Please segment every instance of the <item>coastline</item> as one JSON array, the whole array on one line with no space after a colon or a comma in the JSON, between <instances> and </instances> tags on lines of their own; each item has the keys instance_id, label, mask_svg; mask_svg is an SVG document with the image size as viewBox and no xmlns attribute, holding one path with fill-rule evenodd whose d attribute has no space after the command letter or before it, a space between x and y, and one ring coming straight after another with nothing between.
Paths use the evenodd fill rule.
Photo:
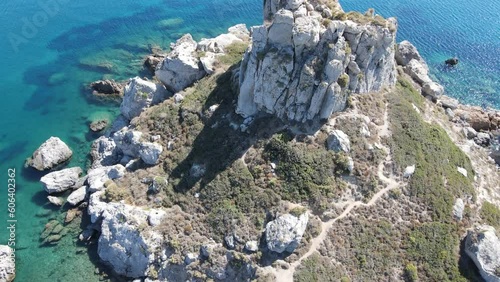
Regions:
<instances>
[{"instance_id":1,"label":"coastline","mask_svg":"<svg viewBox=\"0 0 500 282\"><path fill-rule=\"evenodd\" d=\"M478 153L475 151L480 151L479 153L484 155L484 149L474 149L474 143L486 144L484 140L475 140L477 133L482 130L492 134L489 138L490 142L496 138L498 138L498 132L494 132L493 127L499 128L499 114L498 110L486 110L467 105L458 104L452 99L448 99L444 96L441 96L437 101L438 106L442 107L444 111L436 110L440 116L439 118L433 117L427 117L431 120L440 121L443 117L443 113L449 117L453 122L454 126L447 125L442 127L449 130L449 134L463 150L472 150L472 153ZM473 137L468 141L455 139L459 135L462 130L465 130L470 124L472 128L476 128L476 134L471 133ZM485 200L483 199L491 200L492 196L485 194L481 194L480 199ZM155 143L155 136L147 136L150 137L149 142ZM494 178L484 180L485 183L490 183L496 178ZM451 106L458 110L454 109L450 111L445 110L451 108L449 103L454 104ZM153 103L145 108L153 107ZM487 124L488 130L485 130L485 124ZM94 237L94 241L91 240L92 243L97 243ZM498 201L493 200L492 202L498 204ZM466 136L470 132L467 128ZM136 122L132 127L139 125ZM148 81L151 82L158 83L158 81ZM146 160L141 158L141 162ZM486 161L488 160L482 159L480 161ZM62 221L65 219L61 218L59 219ZM441 100L445 100L444 104ZM471 117L470 113L474 113ZM152 97L153 101L156 98ZM491 114L487 112L492 112ZM476 166L480 164L475 164Z\"/></svg>"}]
</instances>

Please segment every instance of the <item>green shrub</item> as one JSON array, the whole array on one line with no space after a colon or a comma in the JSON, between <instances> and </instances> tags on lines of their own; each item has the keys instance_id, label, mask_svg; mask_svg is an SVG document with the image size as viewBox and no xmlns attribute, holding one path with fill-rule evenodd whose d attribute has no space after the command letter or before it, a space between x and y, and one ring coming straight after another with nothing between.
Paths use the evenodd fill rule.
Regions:
<instances>
[{"instance_id":1,"label":"green shrub","mask_svg":"<svg viewBox=\"0 0 500 282\"><path fill-rule=\"evenodd\" d=\"M339 281L340 276L341 272L328 258L324 258L317 254L312 254L309 258L305 259L297 269L294 274L294 281L299 282L330 282ZM340 280L343 281L350 281L348 280Z\"/></svg>"},{"instance_id":2,"label":"green shrub","mask_svg":"<svg viewBox=\"0 0 500 282\"><path fill-rule=\"evenodd\" d=\"M129 190L122 187L120 187L114 183L110 183L105 190L104 194L104 198L103 200L107 202L119 202L119 201L127 199L130 195L130 194Z\"/></svg>"},{"instance_id":3,"label":"green shrub","mask_svg":"<svg viewBox=\"0 0 500 282\"><path fill-rule=\"evenodd\" d=\"M328 197L332 197L338 186L334 176L347 171L346 163L346 159L342 154L338 154L327 150L323 147L318 148L314 147L309 147L303 143L285 142L279 135L270 140L264 147L264 158L277 164L276 172L281 182L281 189L276 190L283 199L299 202L309 200L314 208L320 208L323 203Z\"/></svg>"},{"instance_id":4,"label":"green shrub","mask_svg":"<svg viewBox=\"0 0 500 282\"><path fill-rule=\"evenodd\" d=\"M423 280L428 281L467 281L462 276L458 268L458 251L459 239L457 227L451 224L447 224L436 222L431 222L417 226L414 230L410 232L407 253L410 260L415 262L422 270L421 275Z\"/></svg>"},{"instance_id":5,"label":"green shrub","mask_svg":"<svg viewBox=\"0 0 500 282\"><path fill-rule=\"evenodd\" d=\"M233 65L237 63L242 60L243 55L248 47L248 43L240 42L236 42L229 45L225 48L225 55L221 56L219 60L222 64L229 65Z\"/></svg>"},{"instance_id":6,"label":"green shrub","mask_svg":"<svg viewBox=\"0 0 500 282\"><path fill-rule=\"evenodd\" d=\"M348 86L349 82L349 76L345 73L343 74L339 77L339 78L337 82L341 88L344 88ZM346 46L348 46L347 44Z\"/></svg>"},{"instance_id":7,"label":"green shrub","mask_svg":"<svg viewBox=\"0 0 500 282\"><path fill-rule=\"evenodd\" d=\"M500 209L493 204L489 202L485 201L482 206L480 213L481 219L487 224L492 226L496 228L500 228Z\"/></svg>"},{"instance_id":8,"label":"green shrub","mask_svg":"<svg viewBox=\"0 0 500 282\"><path fill-rule=\"evenodd\" d=\"M434 220L447 222L452 220L452 209L455 199L467 195L476 195L471 183L474 176L473 168L466 154L457 147L442 128L438 125L426 123L418 112L414 111L412 103L423 108L423 100L410 84L400 80L396 89L389 96L389 116L391 125L392 137L390 143L394 161L399 167L400 173L406 166L416 165L416 170L409 183L408 191L411 196L421 200L429 207ZM465 177L457 171L457 167L464 167L469 173L469 177Z\"/></svg>"},{"instance_id":9,"label":"green shrub","mask_svg":"<svg viewBox=\"0 0 500 282\"><path fill-rule=\"evenodd\" d=\"M418 281L418 274L417 267L412 263L408 263L405 268L405 276L408 282L414 282Z\"/></svg>"}]
</instances>

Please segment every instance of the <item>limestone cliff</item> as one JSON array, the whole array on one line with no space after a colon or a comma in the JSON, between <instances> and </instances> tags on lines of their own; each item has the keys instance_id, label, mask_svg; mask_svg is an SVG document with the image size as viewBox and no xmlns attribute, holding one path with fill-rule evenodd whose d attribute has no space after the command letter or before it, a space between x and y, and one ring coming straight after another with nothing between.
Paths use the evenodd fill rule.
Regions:
<instances>
[{"instance_id":1,"label":"limestone cliff","mask_svg":"<svg viewBox=\"0 0 500 282\"><path fill-rule=\"evenodd\" d=\"M334 3L333 10L324 5L312 1L296 0L266 0L264 4L264 24L252 28L252 43L247 51L241 64L240 75L240 92L236 112L245 117L252 116L261 111L276 115L284 120L303 122L316 119L327 119L332 113L344 110L349 93L362 93L381 90L385 86L392 86L396 83L395 52L396 20L392 18L385 20L378 16L351 13L345 14L338 3Z\"/></svg>"}]
</instances>

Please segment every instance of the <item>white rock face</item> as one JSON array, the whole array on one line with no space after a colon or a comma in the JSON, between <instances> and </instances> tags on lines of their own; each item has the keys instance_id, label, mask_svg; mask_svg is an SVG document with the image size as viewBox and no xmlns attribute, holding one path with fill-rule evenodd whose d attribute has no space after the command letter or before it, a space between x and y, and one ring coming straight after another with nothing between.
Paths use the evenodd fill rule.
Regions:
<instances>
[{"instance_id":1,"label":"white rock face","mask_svg":"<svg viewBox=\"0 0 500 282\"><path fill-rule=\"evenodd\" d=\"M143 144L142 142L139 150L138 153L140 157L146 164L151 165L156 165L159 160L159 158L163 150L162 146L156 143L144 142Z\"/></svg>"},{"instance_id":2,"label":"white rock face","mask_svg":"<svg viewBox=\"0 0 500 282\"><path fill-rule=\"evenodd\" d=\"M15 264L13 260L12 259L12 255L14 255L14 253L13 249L8 246L4 245L0 245L0 281L10 282L14 280L15 276Z\"/></svg>"},{"instance_id":3,"label":"white rock face","mask_svg":"<svg viewBox=\"0 0 500 282\"><path fill-rule=\"evenodd\" d=\"M31 158L28 162L28 165L36 169L41 171L50 169L58 165L63 163L72 157L72 152L71 150L62 140L57 137L51 137L41 145L33 154Z\"/></svg>"},{"instance_id":4,"label":"white rock face","mask_svg":"<svg viewBox=\"0 0 500 282\"><path fill-rule=\"evenodd\" d=\"M323 26L323 15L313 10L308 12L306 1L290 0L281 1L267 0L264 6L265 25L251 28L252 44L245 54L240 70L240 93L238 99L237 113L245 117L252 116L261 111L275 115L284 120L303 122L318 119L327 119L332 113L345 109L348 92L361 93L380 90L384 86L393 86L396 81L396 73L394 56L395 30L396 23L394 19L389 19L386 27L358 24L351 21L343 21L331 20L327 27Z\"/></svg>"},{"instance_id":5,"label":"white rock face","mask_svg":"<svg viewBox=\"0 0 500 282\"><path fill-rule=\"evenodd\" d=\"M498 271L500 267L500 240L498 237L494 228L490 226L483 225L468 231L467 237L465 243L465 251L467 254L474 262L478 268L483 279L487 282L500 282L500 277Z\"/></svg>"},{"instance_id":6,"label":"white rock face","mask_svg":"<svg viewBox=\"0 0 500 282\"><path fill-rule=\"evenodd\" d=\"M226 47L236 42L242 43L248 39L250 34L248 30L244 24L239 24L241 25L234 26L228 29L228 33L220 35L214 38L208 39L204 38L199 41L197 48L199 51L215 53L225 53Z\"/></svg>"},{"instance_id":7,"label":"white rock face","mask_svg":"<svg viewBox=\"0 0 500 282\"><path fill-rule=\"evenodd\" d=\"M73 168L69 168L58 171L52 172L42 177L40 181L43 185L46 192L50 194L63 192L69 189L74 186L78 182L79 178L83 171L80 167L75 167Z\"/></svg>"},{"instance_id":8,"label":"white rock face","mask_svg":"<svg viewBox=\"0 0 500 282\"><path fill-rule=\"evenodd\" d=\"M120 110L123 116L130 120L139 115L146 108L152 105L158 104L166 99L171 95L162 84L156 84L152 82L146 81L138 77L130 79L126 87L125 87L123 100L120 107Z\"/></svg>"},{"instance_id":9,"label":"white rock face","mask_svg":"<svg viewBox=\"0 0 500 282\"><path fill-rule=\"evenodd\" d=\"M267 224L265 233L268 249L278 253L289 252L293 252L299 244L306 229L308 221L308 214L304 213L298 217L288 214L283 215L272 221Z\"/></svg>"},{"instance_id":10,"label":"white rock face","mask_svg":"<svg viewBox=\"0 0 500 282\"><path fill-rule=\"evenodd\" d=\"M400 42L397 47L395 55L395 58L398 64L404 66L408 65L409 62L414 59L418 62L428 71L428 66L419 53L416 47L408 41L406 40L401 42Z\"/></svg>"},{"instance_id":11,"label":"white rock face","mask_svg":"<svg viewBox=\"0 0 500 282\"><path fill-rule=\"evenodd\" d=\"M189 33L182 37L174 44L171 46L172 50L157 68L155 74L158 79L166 86L166 88L174 93L178 92L189 86L206 75L206 73L201 64L197 52L197 44Z\"/></svg>"},{"instance_id":12,"label":"white rock face","mask_svg":"<svg viewBox=\"0 0 500 282\"><path fill-rule=\"evenodd\" d=\"M337 152L344 151L342 152L349 153L350 151L350 142L349 138L343 131L337 130L333 130L329 135L327 139L327 145L328 149Z\"/></svg>"},{"instance_id":13,"label":"white rock face","mask_svg":"<svg viewBox=\"0 0 500 282\"><path fill-rule=\"evenodd\" d=\"M457 167L457 171L461 174L466 177L468 176L468 173L466 169L461 167Z\"/></svg>"},{"instance_id":14,"label":"white rock face","mask_svg":"<svg viewBox=\"0 0 500 282\"><path fill-rule=\"evenodd\" d=\"M119 153L116 145L113 139L105 136L101 136L101 137L95 140L92 145L91 154L93 161L92 168L96 168L104 166L110 166L118 163L120 159Z\"/></svg>"},{"instance_id":15,"label":"white rock face","mask_svg":"<svg viewBox=\"0 0 500 282\"><path fill-rule=\"evenodd\" d=\"M256 241L249 241L245 243L245 250L249 251L250 252L257 252L258 250L258 242Z\"/></svg>"},{"instance_id":16,"label":"white rock face","mask_svg":"<svg viewBox=\"0 0 500 282\"><path fill-rule=\"evenodd\" d=\"M93 193L104 189L104 183L109 180L117 179L123 177L125 173L125 167L119 164L113 166L103 167L92 169L88 171L88 182L89 186L88 188L89 192Z\"/></svg>"},{"instance_id":17,"label":"white rock face","mask_svg":"<svg viewBox=\"0 0 500 282\"><path fill-rule=\"evenodd\" d=\"M453 214L456 220L461 221L463 217L463 213L464 211L465 205L462 199L458 198L457 198L453 207Z\"/></svg>"},{"instance_id":18,"label":"white rock face","mask_svg":"<svg viewBox=\"0 0 500 282\"><path fill-rule=\"evenodd\" d=\"M88 188L87 186L83 186L74 191L68 196L67 201L70 205L75 206L84 201L86 197Z\"/></svg>"},{"instance_id":19,"label":"white rock face","mask_svg":"<svg viewBox=\"0 0 500 282\"><path fill-rule=\"evenodd\" d=\"M139 278L148 276L149 266L155 262L155 254L160 252L163 242L163 236L148 226L148 217L151 211L146 211L140 208L118 203L110 203L102 213L101 235L98 242L98 254L102 261L111 267L118 274L131 278ZM139 226L145 228L140 232L138 231Z\"/></svg>"}]
</instances>

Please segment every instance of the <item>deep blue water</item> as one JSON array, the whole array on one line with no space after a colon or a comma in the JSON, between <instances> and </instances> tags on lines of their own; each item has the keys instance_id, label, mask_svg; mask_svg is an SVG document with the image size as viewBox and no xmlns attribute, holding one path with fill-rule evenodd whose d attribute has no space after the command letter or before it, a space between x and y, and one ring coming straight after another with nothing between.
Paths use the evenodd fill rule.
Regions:
<instances>
[{"instance_id":1,"label":"deep blue water","mask_svg":"<svg viewBox=\"0 0 500 282\"><path fill-rule=\"evenodd\" d=\"M95 265L90 262L88 252L76 243L76 233L69 235L56 247L40 247L38 239L48 218L60 213L46 205L46 196L38 180L41 174L23 168L24 160L44 141L51 136L59 136L75 151L70 165L85 168L91 141L96 137L88 134L88 123L93 117L102 116L114 117L118 113L116 104L102 102L92 99L85 87L91 81L102 78L124 79L141 74L142 55L148 54L148 46L157 44L166 50L171 42L189 31L196 38L215 36L234 24L245 23L250 26L261 23L261 0L219 0L205 1L183 0L89 0L85 1L53 0L8 0L0 3L0 22L2 38L0 42L0 86L2 98L0 107L0 243L5 244L8 238L7 227L7 168L17 169L17 226L18 268L17 281L98 281L98 276L94 274ZM412 1L408 0L369 1L363 0L346 0L341 2L345 10L353 9L363 11L372 6L383 16L397 16L399 20L399 40L408 39L416 45L431 67L432 73L446 88L449 94L465 102L500 108L499 86L500 64L500 2L496 0L471 1L433 0ZM461 61L458 67L452 70L443 67L443 60L456 55ZM99 68L100 63L108 65L110 69ZM47 217L39 217L46 212L51 214ZM37 23L30 27L26 22Z\"/></svg>"}]
</instances>

